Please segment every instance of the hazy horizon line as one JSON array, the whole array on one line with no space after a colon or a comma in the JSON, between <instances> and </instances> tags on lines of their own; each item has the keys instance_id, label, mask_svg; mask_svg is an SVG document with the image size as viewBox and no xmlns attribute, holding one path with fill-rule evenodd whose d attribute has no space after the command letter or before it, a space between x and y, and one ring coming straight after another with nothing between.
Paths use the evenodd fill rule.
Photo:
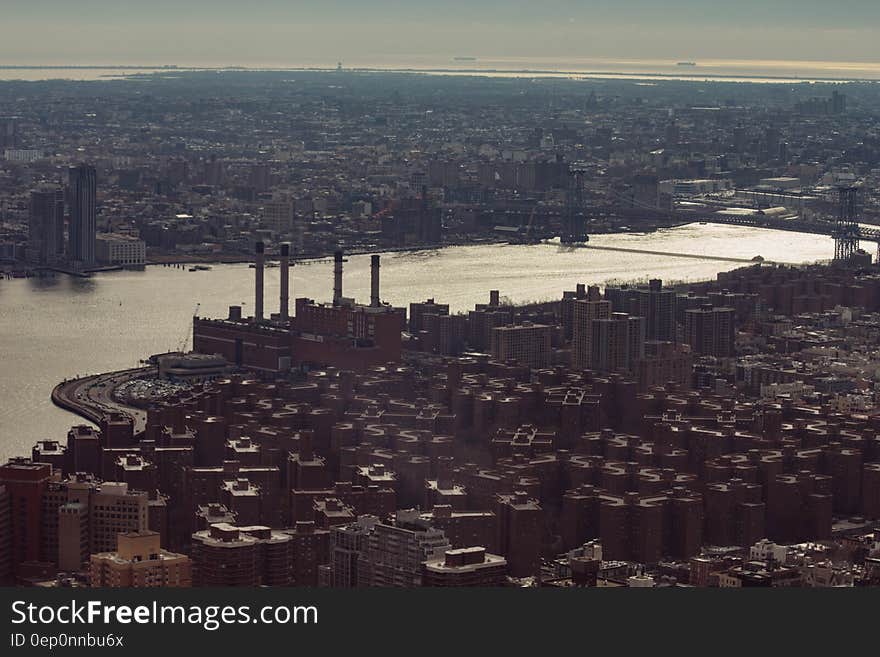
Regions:
<instances>
[{"instance_id":1,"label":"hazy horizon line","mask_svg":"<svg viewBox=\"0 0 880 657\"><path fill-rule=\"evenodd\" d=\"M564 61L591 61L612 64L674 64L687 61L695 61L700 66L713 67L743 64L750 65L786 66L827 64L836 67L859 66L880 66L880 59L819 59L801 58L791 59L730 57L726 58L702 58L683 55L679 58L673 57L646 57L642 58L595 56L562 56L502 55L463 53L397 54L388 53L367 56L371 59L394 59L398 60L446 58L452 61L462 57L476 61ZM269 62L246 64L228 64L219 62L211 64L156 62L137 61L121 63L112 63L94 60L98 63L53 63L49 64L32 62L10 63L0 62L0 68L94 68L127 67L158 68L172 66L184 68L265 68L269 67L286 68L300 68L294 65ZM326 57L297 57L296 59L329 61L335 67L337 62L344 62L346 58Z\"/></svg>"}]
</instances>

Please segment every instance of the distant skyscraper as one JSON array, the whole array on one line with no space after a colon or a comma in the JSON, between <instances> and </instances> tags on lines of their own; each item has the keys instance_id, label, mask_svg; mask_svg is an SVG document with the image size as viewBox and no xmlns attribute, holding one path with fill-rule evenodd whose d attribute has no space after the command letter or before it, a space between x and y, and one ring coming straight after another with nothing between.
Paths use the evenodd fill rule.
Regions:
<instances>
[{"instance_id":1,"label":"distant skyscraper","mask_svg":"<svg viewBox=\"0 0 880 657\"><path fill-rule=\"evenodd\" d=\"M773 160L778 158L780 154L780 145L781 135L779 129L771 126L765 130L764 141L764 145L766 157L769 160Z\"/></svg>"},{"instance_id":2,"label":"distant skyscraper","mask_svg":"<svg viewBox=\"0 0 880 657\"><path fill-rule=\"evenodd\" d=\"M614 312L624 312L634 316L643 317L646 325L645 332L645 338L651 340L676 341L676 327L675 308L676 296L674 290L663 287L661 279L652 279L647 287L630 287L625 285L620 287L606 287L605 298L610 301Z\"/></svg>"},{"instance_id":3,"label":"distant skyscraper","mask_svg":"<svg viewBox=\"0 0 880 657\"><path fill-rule=\"evenodd\" d=\"M846 95L835 90L832 92L831 109L833 114L843 114L846 110Z\"/></svg>"},{"instance_id":4,"label":"distant skyscraper","mask_svg":"<svg viewBox=\"0 0 880 657\"><path fill-rule=\"evenodd\" d=\"M590 344L591 351L590 368L600 372L618 372L633 371L640 359L644 358L646 321L643 317L635 317L622 313L612 313L610 317L605 319L593 319L590 324L591 329Z\"/></svg>"},{"instance_id":5,"label":"distant skyscraper","mask_svg":"<svg viewBox=\"0 0 880 657\"><path fill-rule=\"evenodd\" d=\"M265 192L270 188L271 176L271 169L269 164L252 164L249 175L249 184L258 192Z\"/></svg>"},{"instance_id":6,"label":"distant skyscraper","mask_svg":"<svg viewBox=\"0 0 880 657\"><path fill-rule=\"evenodd\" d=\"M700 308L685 310L685 340L696 354L720 357L730 357L735 355L735 312L733 308L713 307L709 304L705 304Z\"/></svg>"},{"instance_id":7,"label":"distant skyscraper","mask_svg":"<svg viewBox=\"0 0 880 657\"><path fill-rule=\"evenodd\" d=\"M733 135L733 141L734 151L738 153L743 153L747 150L748 144L748 134L744 126L738 126L734 128Z\"/></svg>"},{"instance_id":8,"label":"distant skyscraper","mask_svg":"<svg viewBox=\"0 0 880 657\"><path fill-rule=\"evenodd\" d=\"M659 208L660 204L659 181L657 176L641 174L634 177L632 185L632 205L639 209L654 209Z\"/></svg>"},{"instance_id":9,"label":"distant skyscraper","mask_svg":"<svg viewBox=\"0 0 880 657\"><path fill-rule=\"evenodd\" d=\"M17 135L18 136L18 117L0 117L0 147L7 148L16 148L18 145Z\"/></svg>"},{"instance_id":10,"label":"distant skyscraper","mask_svg":"<svg viewBox=\"0 0 880 657\"><path fill-rule=\"evenodd\" d=\"M91 166L82 164L69 169L70 202L69 253L70 259L88 266L95 264L96 220L96 169Z\"/></svg>"},{"instance_id":11,"label":"distant skyscraper","mask_svg":"<svg viewBox=\"0 0 880 657\"><path fill-rule=\"evenodd\" d=\"M204 183L215 187L223 184L225 180L225 167L223 162L214 158L204 163Z\"/></svg>"},{"instance_id":12,"label":"distant skyscraper","mask_svg":"<svg viewBox=\"0 0 880 657\"><path fill-rule=\"evenodd\" d=\"M64 253L63 219L64 213L64 197L63 190L55 188L44 188L31 192L29 214L29 231L28 246L31 260L40 264L49 264L55 260Z\"/></svg>"},{"instance_id":13,"label":"distant skyscraper","mask_svg":"<svg viewBox=\"0 0 880 657\"><path fill-rule=\"evenodd\" d=\"M526 322L522 324L497 327L492 330L492 354L494 358L503 362L514 361L534 369L540 369L549 367L551 363L552 349L552 327L547 325Z\"/></svg>"},{"instance_id":14,"label":"distant skyscraper","mask_svg":"<svg viewBox=\"0 0 880 657\"><path fill-rule=\"evenodd\" d=\"M612 306L610 301L601 299L599 288L592 285L587 292L587 298L574 301L572 341L572 366L576 369L588 369L593 365L592 342L593 329L592 324L594 319L610 319Z\"/></svg>"}]
</instances>

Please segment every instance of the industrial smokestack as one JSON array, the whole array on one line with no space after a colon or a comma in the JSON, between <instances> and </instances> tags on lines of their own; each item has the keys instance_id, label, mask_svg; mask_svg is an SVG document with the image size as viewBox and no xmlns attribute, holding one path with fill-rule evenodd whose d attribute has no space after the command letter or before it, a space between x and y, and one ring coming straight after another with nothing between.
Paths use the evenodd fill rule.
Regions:
<instances>
[{"instance_id":1,"label":"industrial smokestack","mask_svg":"<svg viewBox=\"0 0 880 657\"><path fill-rule=\"evenodd\" d=\"M339 305L342 300L342 285L343 263L343 253L340 249L334 252L334 278L333 301L333 305Z\"/></svg>"},{"instance_id":2,"label":"industrial smokestack","mask_svg":"<svg viewBox=\"0 0 880 657\"><path fill-rule=\"evenodd\" d=\"M255 321L260 321L263 319L264 297L264 266L265 262L264 249L264 242L258 241L255 246L255 310L254 315Z\"/></svg>"},{"instance_id":3,"label":"industrial smokestack","mask_svg":"<svg viewBox=\"0 0 880 657\"><path fill-rule=\"evenodd\" d=\"M286 322L289 318L289 257L290 245L287 243L282 243L280 249L280 318L282 322Z\"/></svg>"},{"instance_id":4,"label":"industrial smokestack","mask_svg":"<svg viewBox=\"0 0 880 657\"><path fill-rule=\"evenodd\" d=\"M371 292L370 305L373 307L380 307L380 255L371 255Z\"/></svg>"}]
</instances>

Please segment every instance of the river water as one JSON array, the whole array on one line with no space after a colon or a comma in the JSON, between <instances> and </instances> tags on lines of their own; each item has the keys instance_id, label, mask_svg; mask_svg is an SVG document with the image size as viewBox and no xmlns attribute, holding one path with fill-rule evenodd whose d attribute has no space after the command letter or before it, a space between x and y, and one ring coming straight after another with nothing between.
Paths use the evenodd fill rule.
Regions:
<instances>
[{"instance_id":1,"label":"river water","mask_svg":"<svg viewBox=\"0 0 880 657\"><path fill-rule=\"evenodd\" d=\"M214 265L211 271L190 272L186 269L152 266L141 272L110 272L83 279L60 275L50 278L0 280L0 462L13 455L26 455L37 439L64 439L68 428L80 419L51 405L50 390L64 378L136 366L140 358L177 348L190 337L191 319L198 302L200 316L225 316L229 304L242 304L245 315L253 311L253 271L246 264ZM742 265L705 258L684 258L591 249L567 249L545 244L464 246L383 255L381 271L382 299L398 306L432 297L460 312L487 301L490 288L515 302L555 299L578 283L601 284L659 277L667 281L704 280ZM743 227L692 224L651 234L598 235L591 238L590 245L714 256L751 258L756 255L779 262L811 262L833 257L833 241L826 237ZM324 262L293 267L290 299L305 296L324 302L332 295L332 264ZM368 302L370 256L352 256L345 265L344 295ZM277 268L266 269L266 313L277 311L279 285Z\"/></svg>"}]
</instances>

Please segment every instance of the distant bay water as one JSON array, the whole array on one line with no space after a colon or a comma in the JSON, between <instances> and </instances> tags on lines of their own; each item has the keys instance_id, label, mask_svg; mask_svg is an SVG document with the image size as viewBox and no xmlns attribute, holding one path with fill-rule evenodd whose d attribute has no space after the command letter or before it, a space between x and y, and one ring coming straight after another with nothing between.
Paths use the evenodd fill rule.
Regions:
<instances>
[{"instance_id":1,"label":"distant bay water","mask_svg":"<svg viewBox=\"0 0 880 657\"><path fill-rule=\"evenodd\" d=\"M294 71L306 69L333 70L339 63L346 69L382 71L402 71L454 75L478 75L502 77L535 77L539 76L611 79L735 81L759 83L880 80L880 62L840 62L828 61L711 59L679 62L665 59L635 59L476 57L467 55L443 57L401 56L334 62L323 60L298 60L294 62L257 62L246 67L215 65L180 66L172 68L157 66L75 66L65 67L14 65L0 65L0 80L111 80L143 75L179 75L191 71Z\"/></svg>"}]
</instances>

